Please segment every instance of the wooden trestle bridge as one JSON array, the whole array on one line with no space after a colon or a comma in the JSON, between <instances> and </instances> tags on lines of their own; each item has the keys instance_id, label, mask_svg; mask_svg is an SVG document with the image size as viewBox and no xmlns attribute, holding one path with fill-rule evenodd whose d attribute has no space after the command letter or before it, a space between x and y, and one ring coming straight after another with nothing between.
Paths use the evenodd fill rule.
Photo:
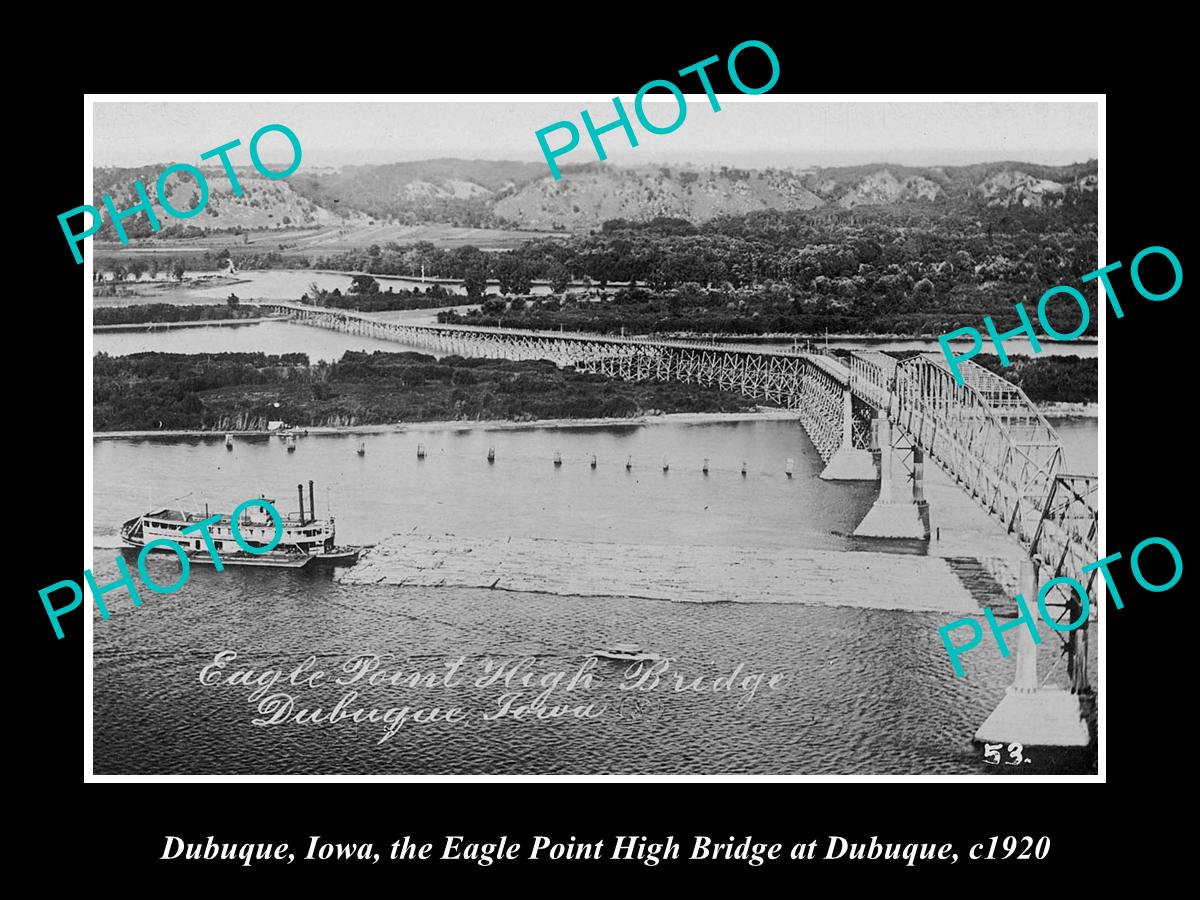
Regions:
<instances>
[{"instance_id":1,"label":"wooden trestle bridge","mask_svg":"<svg viewBox=\"0 0 1200 900\"><path fill-rule=\"evenodd\" d=\"M1037 584L1062 575L1079 578L1083 566L1097 559L1097 478L1064 473L1064 451L1057 433L1018 387L971 361L959 363L966 385L957 385L941 354L926 353L901 361L880 351L853 351L847 363L832 356L756 346L685 339L668 340L441 324L425 325L381 321L364 313L269 301L259 305L301 323L465 356L551 360L559 365L635 381L654 379L719 386L794 411L822 459L828 464L840 450L876 451L879 434L890 434L890 443L914 487L914 500L923 500L920 483L923 456L931 458L1022 547L1034 564ZM1064 636L1073 692L1088 692L1086 625ZM1057 586L1046 606L1060 610L1059 621L1076 622L1080 604L1073 591ZM1095 569L1084 582L1095 614ZM1037 596L1027 597L1031 609Z\"/></svg>"}]
</instances>

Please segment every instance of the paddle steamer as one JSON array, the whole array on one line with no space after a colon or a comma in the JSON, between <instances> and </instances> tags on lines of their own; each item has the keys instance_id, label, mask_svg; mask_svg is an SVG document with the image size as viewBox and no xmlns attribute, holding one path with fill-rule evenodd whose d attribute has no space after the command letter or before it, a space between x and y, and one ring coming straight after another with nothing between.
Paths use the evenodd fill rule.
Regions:
<instances>
[{"instance_id":1,"label":"paddle steamer","mask_svg":"<svg viewBox=\"0 0 1200 900\"><path fill-rule=\"evenodd\" d=\"M297 568L315 562L349 565L356 562L361 548L337 546L334 518L316 519L313 482L309 481L309 510L306 516L303 486L298 484L299 513L280 513L283 534L278 544L266 553L250 553L243 550L234 537L233 524L227 514L208 526L215 550L224 565L247 565ZM139 547L158 539L168 539L182 546L191 561L211 564L212 560L200 530L185 534L184 530L206 519L207 515L174 508L166 508L137 516L121 525L121 539L131 546ZM251 506L242 511L237 523L237 530L246 546L261 548L270 544L276 533L276 528L266 508Z\"/></svg>"}]
</instances>

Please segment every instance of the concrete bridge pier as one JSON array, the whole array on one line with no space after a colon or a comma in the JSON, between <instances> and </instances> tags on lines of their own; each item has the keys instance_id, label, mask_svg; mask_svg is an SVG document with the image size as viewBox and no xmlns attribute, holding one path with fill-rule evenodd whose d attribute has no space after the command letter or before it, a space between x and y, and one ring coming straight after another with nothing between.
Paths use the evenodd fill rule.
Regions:
<instances>
[{"instance_id":1,"label":"concrete bridge pier","mask_svg":"<svg viewBox=\"0 0 1200 900\"><path fill-rule=\"evenodd\" d=\"M867 449L858 449L853 447L853 415L851 390L847 388L843 393L842 441L840 446L831 458L819 477L825 480L877 480L879 476L876 470L871 451Z\"/></svg>"},{"instance_id":2,"label":"concrete bridge pier","mask_svg":"<svg viewBox=\"0 0 1200 900\"><path fill-rule=\"evenodd\" d=\"M881 410L878 419L878 439L880 451L880 489L878 498L854 532L854 536L905 539L928 540L930 535L928 509L923 496L923 465L914 466L913 500L896 500L893 495L892 463L893 453L891 426L885 411Z\"/></svg>"},{"instance_id":3,"label":"concrete bridge pier","mask_svg":"<svg viewBox=\"0 0 1200 900\"><path fill-rule=\"evenodd\" d=\"M1055 686L1043 687L1038 685L1036 649L1031 632L1023 624L1017 626L1017 655L1014 682L1010 685L1000 703L980 727L974 738L976 742L987 743L1019 744L1023 747L1086 747L1089 741L1088 727L1083 717L1079 695ZM1020 578L1020 593L1035 618L1038 592L1037 569L1033 560L1026 558L1021 561Z\"/></svg>"}]
</instances>

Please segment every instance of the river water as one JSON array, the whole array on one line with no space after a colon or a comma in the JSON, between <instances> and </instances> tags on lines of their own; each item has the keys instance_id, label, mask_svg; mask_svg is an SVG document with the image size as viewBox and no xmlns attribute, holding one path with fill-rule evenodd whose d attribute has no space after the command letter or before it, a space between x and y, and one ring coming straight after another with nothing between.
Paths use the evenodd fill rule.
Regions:
<instances>
[{"instance_id":1,"label":"river water","mask_svg":"<svg viewBox=\"0 0 1200 900\"><path fill-rule=\"evenodd\" d=\"M262 352L269 354L307 353L311 362L339 360L347 350L395 352L413 350L432 355L440 355L430 350L369 337L352 335L286 321L268 321L259 323L223 326L202 326L165 329L151 333L139 331L98 331L93 333L94 352L120 356L151 350L178 353ZM434 313L427 311L412 311L425 313L428 321L434 321Z\"/></svg>"},{"instance_id":2,"label":"river water","mask_svg":"<svg viewBox=\"0 0 1200 900\"><path fill-rule=\"evenodd\" d=\"M101 298L101 305L126 304L132 302L160 302L187 303L200 301L209 302L223 302L232 291L245 301L264 299L297 301L302 294L310 291L310 285L316 283L320 289L330 291L338 288L344 295L352 284L353 275L317 270L273 269L239 272L234 276L239 283L205 284L198 279L216 274L212 272L186 272L183 286L155 292L155 296L139 298ZM385 291L390 287L397 291L419 289L424 291L438 283L432 280L423 281L418 278L384 275L371 275ZM541 296L551 294L549 285L533 285L529 293ZM443 283L441 287L453 293L465 295L465 290L456 283ZM492 283L487 286L487 294L498 294L498 284Z\"/></svg>"},{"instance_id":3,"label":"river water","mask_svg":"<svg viewBox=\"0 0 1200 900\"><path fill-rule=\"evenodd\" d=\"M803 605L681 604L623 598L568 597L471 589L341 585L327 571L194 567L184 588L171 596L143 593L143 606L133 610L114 592L109 622L94 614L94 760L97 773L952 773L993 772L969 738L1002 697L1013 670L994 648L971 651L966 679L953 678L936 630L950 615ZM101 585L117 577L114 559L121 521L191 493L180 502L222 511L261 492L294 511L297 483L315 479L318 515L334 512L341 543L372 543L398 532L458 535L460 539L513 537L685 547L701 558L707 545L855 550L850 532L875 499L872 485L820 481L820 460L796 421L761 421L489 430L449 428L369 435L309 435L291 455L278 438L238 439L231 452L216 438L103 439L94 441L95 573ZM345 710L461 709L461 721L406 722L390 733L383 722L296 723L293 715L304 708L329 710L356 689ZM633 642L675 660L653 690L613 661L578 676L591 647L609 641ZM228 684L211 668L203 685L200 672L224 649L238 654L224 674L239 668L292 671L314 657L293 684L281 681L251 700L259 684ZM1056 421L1077 468L1095 471L1096 421ZM378 654L382 670L439 679L433 686L353 683L353 657ZM546 703L569 712L547 720L510 715L563 672ZM546 681L525 689L517 677L488 683L497 664L520 666ZM167 585L178 576L178 563L168 557L150 561L150 575ZM1049 635L1039 663L1047 673L1055 662ZM1043 758L1027 771L1062 770ZM782 471L787 458L796 460L793 479ZM731 688L711 684L736 672Z\"/></svg>"}]
</instances>

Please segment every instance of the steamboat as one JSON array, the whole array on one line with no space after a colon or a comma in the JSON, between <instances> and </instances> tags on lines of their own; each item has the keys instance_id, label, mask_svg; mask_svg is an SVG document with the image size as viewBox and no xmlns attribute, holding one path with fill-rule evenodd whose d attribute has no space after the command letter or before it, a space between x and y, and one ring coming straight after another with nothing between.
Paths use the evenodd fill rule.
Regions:
<instances>
[{"instance_id":1,"label":"steamboat","mask_svg":"<svg viewBox=\"0 0 1200 900\"><path fill-rule=\"evenodd\" d=\"M228 516L222 516L208 527L215 549L223 565L243 565L298 568L314 563L351 565L357 561L362 548L337 546L334 518L318 519L315 515L314 487L311 479L308 483L309 507L306 515L303 485L298 485L299 513L280 513L283 534L278 544L266 553L250 553L243 550L234 537L233 523ZM158 539L168 539L181 546L193 563L212 564L213 560L206 547L204 536L198 531L184 535L184 530L206 520L209 516L180 509L166 508L138 516L125 522L120 529L122 540L130 546L139 547ZM276 528L267 510L261 507L247 507L238 518L237 529L245 545L257 548L269 546L276 533Z\"/></svg>"}]
</instances>

